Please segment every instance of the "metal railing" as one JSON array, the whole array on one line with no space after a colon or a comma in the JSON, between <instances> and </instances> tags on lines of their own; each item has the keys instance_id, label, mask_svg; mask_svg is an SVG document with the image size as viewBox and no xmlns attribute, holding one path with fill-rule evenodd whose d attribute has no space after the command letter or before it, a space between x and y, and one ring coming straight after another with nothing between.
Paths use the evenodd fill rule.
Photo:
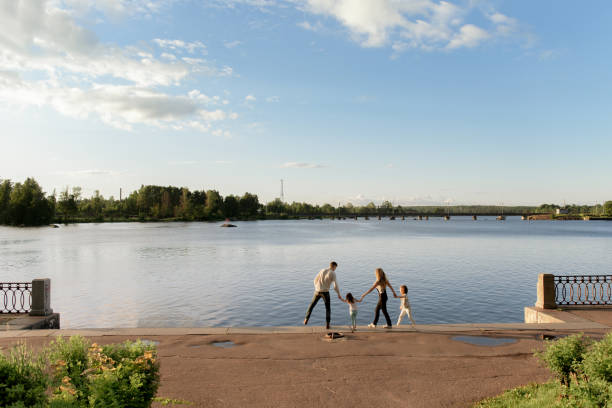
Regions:
<instances>
[{"instance_id":1,"label":"metal railing","mask_svg":"<svg viewBox=\"0 0 612 408\"><path fill-rule=\"evenodd\" d=\"M577 305L612 305L612 275L586 275L556 276L555 274L554 278L556 298L556 304L570 306Z\"/></svg>"},{"instance_id":2,"label":"metal railing","mask_svg":"<svg viewBox=\"0 0 612 408\"><path fill-rule=\"evenodd\" d=\"M32 282L10 282L8 283L0 282L0 314L23 313L27 313L31 311L32 297Z\"/></svg>"}]
</instances>

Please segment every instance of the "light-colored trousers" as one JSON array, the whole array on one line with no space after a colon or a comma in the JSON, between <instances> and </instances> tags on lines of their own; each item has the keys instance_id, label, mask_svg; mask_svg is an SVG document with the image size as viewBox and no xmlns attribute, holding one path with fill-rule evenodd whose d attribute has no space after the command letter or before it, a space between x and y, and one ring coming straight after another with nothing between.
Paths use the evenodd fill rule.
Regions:
<instances>
[{"instance_id":1,"label":"light-colored trousers","mask_svg":"<svg viewBox=\"0 0 612 408\"><path fill-rule=\"evenodd\" d=\"M411 310L409 306L408 308L401 308L401 310L397 323L398 327L399 326L402 320L405 315L408 315L409 318L413 326L414 325L416 324L412 316Z\"/></svg>"}]
</instances>

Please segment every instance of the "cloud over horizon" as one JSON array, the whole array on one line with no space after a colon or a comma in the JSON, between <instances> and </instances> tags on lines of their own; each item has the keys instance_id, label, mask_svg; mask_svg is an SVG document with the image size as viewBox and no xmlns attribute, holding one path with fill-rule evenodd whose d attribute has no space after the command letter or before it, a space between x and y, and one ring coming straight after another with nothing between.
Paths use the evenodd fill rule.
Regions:
<instances>
[{"instance_id":1,"label":"cloud over horizon","mask_svg":"<svg viewBox=\"0 0 612 408\"><path fill-rule=\"evenodd\" d=\"M189 77L194 75L231 76L234 71L229 67L218 68L199 57L206 53L206 46L199 41L192 42L155 38L150 41L161 51L157 57L150 48L102 43L93 32L80 26L73 15L78 12L82 13L91 8L130 16L134 10L151 13L160 9L149 2L113 0L106 2L103 8L100 2L43 0L16 0L0 4L0 24L3 28L0 39L0 104L22 107L35 106L50 106L62 114L77 118L96 117L104 123L120 129L129 130L135 125L141 125L179 129L189 128L207 132L212 126L211 122L236 118L237 114L217 109L210 111L207 107L218 103L221 98L204 96L198 89L186 95L175 94L175 90ZM183 55L197 53L197 58Z\"/></svg>"},{"instance_id":2,"label":"cloud over horizon","mask_svg":"<svg viewBox=\"0 0 612 408\"><path fill-rule=\"evenodd\" d=\"M286 162L280 167L285 168L300 168L313 169L324 168L328 166L312 163L298 162Z\"/></svg>"}]
</instances>

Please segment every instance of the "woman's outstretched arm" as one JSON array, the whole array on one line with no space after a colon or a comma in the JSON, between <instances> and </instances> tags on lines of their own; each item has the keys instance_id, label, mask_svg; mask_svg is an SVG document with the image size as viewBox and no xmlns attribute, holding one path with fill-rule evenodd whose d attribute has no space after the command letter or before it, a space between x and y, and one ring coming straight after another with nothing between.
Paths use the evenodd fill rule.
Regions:
<instances>
[{"instance_id":1,"label":"woman's outstretched arm","mask_svg":"<svg viewBox=\"0 0 612 408\"><path fill-rule=\"evenodd\" d=\"M360 301L364 299L363 298L371 292L376 288L376 283L374 283L374 285L367 291L361 296Z\"/></svg>"},{"instance_id":2,"label":"woman's outstretched arm","mask_svg":"<svg viewBox=\"0 0 612 408\"><path fill-rule=\"evenodd\" d=\"M396 296L397 298L397 295L395 291L391 285L390 282L387 281L387 285L391 290L395 298Z\"/></svg>"}]
</instances>

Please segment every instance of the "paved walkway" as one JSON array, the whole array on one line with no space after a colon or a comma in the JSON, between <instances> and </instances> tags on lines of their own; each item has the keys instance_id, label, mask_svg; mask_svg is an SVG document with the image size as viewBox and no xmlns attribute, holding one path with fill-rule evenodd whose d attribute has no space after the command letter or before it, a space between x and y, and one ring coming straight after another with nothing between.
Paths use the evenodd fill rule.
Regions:
<instances>
[{"instance_id":1,"label":"paved walkway","mask_svg":"<svg viewBox=\"0 0 612 408\"><path fill-rule=\"evenodd\" d=\"M566 309L566 311L577 317L611 327L612 327L612 308L601 308L599 309Z\"/></svg>"},{"instance_id":2,"label":"paved walkway","mask_svg":"<svg viewBox=\"0 0 612 408\"><path fill-rule=\"evenodd\" d=\"M324 338L326 330L317 326L218 328L129 328L62 330L15 330L19 325L10 325L8 331L0 331L0 348L5 348L23 340L33 348L40 348L57 336L82 335L100 344L140 339L156 342L161 365L161 383L158 396L189 401L196 407L298 407L329 406L342 407L399 405L409 407L467 407L477 401L520 385L548 380L551 374L533 358L533 351L543 347L542 339L577 332L599 338L612 329L612 310L583 310L574 312L570 323L526 324L522 323L418 325L416 330L407 325L389 330L360 327L354 335L344 326L332 327L333 331L345 333L343 338L331 341ZM496 338L503 338L510 342L494 346L477 345L469 342L487 343ZM214 343L231 341L229 348L217 347Z\"/></svg>"},{"instance_id":3,"label":"paved walkway","mask_svg":"<svg viewBox=\"0 0 612 408\"><path fill-rule=\"evenodd\" d=\"M281 326L277 327L214 327L192 328L115 328L81 329L41 330L16 330L0 331L0 338L69 336L78 334L84 336L135 336L158 335L199 335L240 334L314 334L327 332L324 328L319 326ZM534 332L564 330L571 330L575 331L597 329L606 329L612 327L598 322L581 319L577 322L564 323L529 324L521 323L496 323L486 324L482 323L456 324L417 325L416 330L421 333L479 332L483 333L501 331ZM388 330L381 328L371 329L366 326L358 326L358 332L363 333L404 332L415 332L408 324ZM348 331L347 326L333 326L332 330Z\"/></svg>"},{"instance_id":4,"label":"paved walkway","mask_svg":"<svg viewBox=\"0 0 612 408\"><path fill-rule=\"evenodd\" d=\"M481 399L498 394L509 388L550 379L550 375L533 356L533 351L543 347L541 338L579 332L598 338L611 329L600 323L585 320L579 323L559 324L498 324L418 325L416 331L407 326L390 330L360 328L354 335L347 331L345 326L332 329L344 332L346 337L331 341L324 339L324 328L318 327L223 328L152 328L61 330L19 330L0 332L0 348L8 347L18 341L25 341L34 348L42 347L56 336L80 334L100 344L140 338L158 343L162 382L157 396L190 401L197 407L298 407L329 406L342 407L399 405L409 407L467 407ZM492 347L470 344L469 340L486 341L501 337L513 342ZM234 347L217 347L214 343L231 341Z\"/></svg>"},{"instance_id":5,"label":"paved walkway","mask_svg":"<svg viewBox=\"0 0 612 408\"><path fill-rule=\"evenodd\" d=\"M367 406L444 407L466 407L483 398L496 395L509 388L534 382L545 382L551 375L533 358L533 351L541 348L543 335L559 335L577 331L557 325L531 325L527 328L510 329L504 325L481 325L477 328L466 325L445 325L444 327L420 326L418 331L380 329L376 331L360 330L354 334L344 331L345 337L331 341L324 339L322 328L212 329L143 329L14 331L0 333L0 347L4 348L23 340L35 348L43 347L56 335L81 334L100 344L139 338L156 342L161 365L161 384L157 396L192 401L195 407L301 407L324 406L346 407ZM484 334L484 340L500 337L514 341L494 347L470 344L471 339L482 341ZM599 338L609 329L599 327L581 331ZM219 348L213 343L231 341L234 347Z\"/></svg>"}]
</instances>

